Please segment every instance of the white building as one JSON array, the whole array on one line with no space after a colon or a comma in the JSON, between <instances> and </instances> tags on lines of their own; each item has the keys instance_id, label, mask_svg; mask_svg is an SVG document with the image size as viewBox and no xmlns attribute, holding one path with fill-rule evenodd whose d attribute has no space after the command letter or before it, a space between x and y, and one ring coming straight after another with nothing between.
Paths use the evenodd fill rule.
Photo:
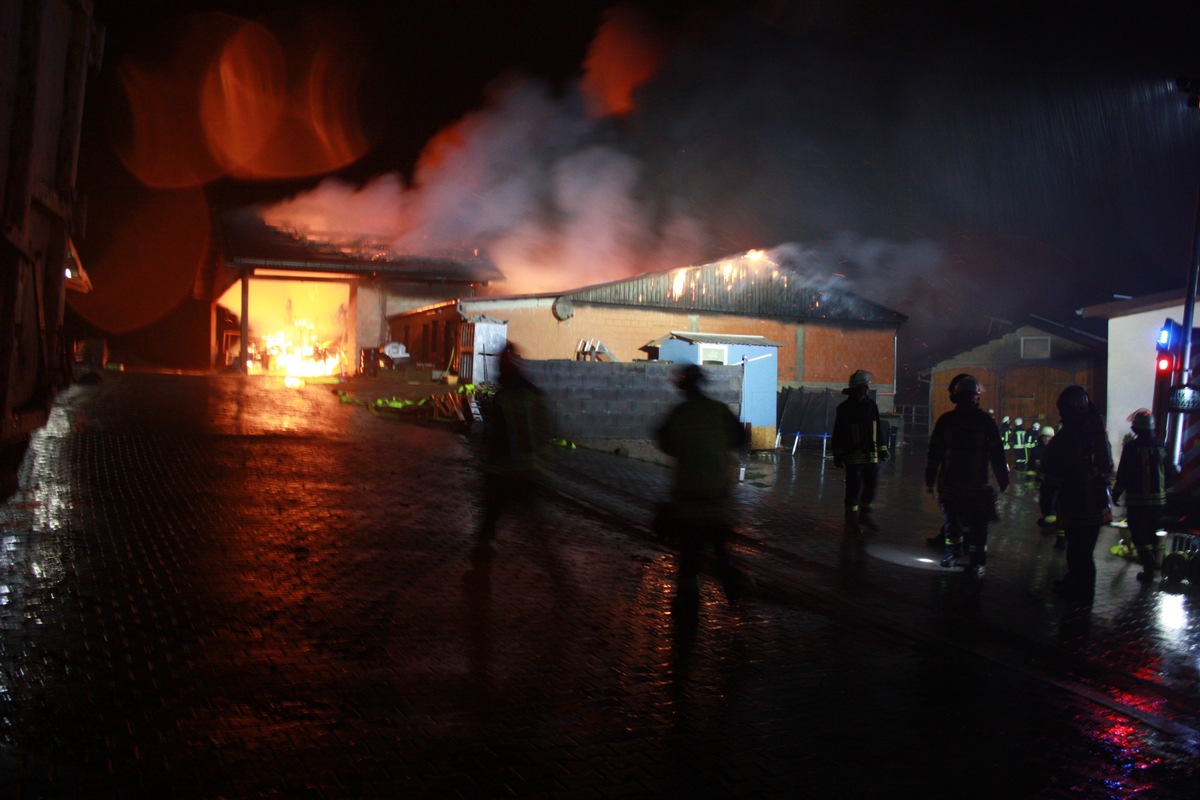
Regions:
<instances>
[{"instance_id":1,"label":"white building","mask_svg":"<svg viewBox=\"0 0 1200 800\"><path fill-rule=\"evenodd\" d=\"M1153 408L1158 335L1167 319L1183 322L1185 291L1162 293L1086 307L1078 311L1085 318L1107 319L1108 369L1106 420L1115 458L1120 456L1122 439L1129 431L1128 417L1139 408Z\"/></svg>"}]
</instances>

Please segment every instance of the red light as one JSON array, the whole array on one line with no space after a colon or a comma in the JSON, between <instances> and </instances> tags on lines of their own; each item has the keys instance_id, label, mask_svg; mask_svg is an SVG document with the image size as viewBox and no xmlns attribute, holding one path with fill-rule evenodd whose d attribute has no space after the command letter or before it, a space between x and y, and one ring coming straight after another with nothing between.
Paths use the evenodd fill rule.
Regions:
<instances>
[{"instance_id":1,"label":"red light","mask_svg":"<svg viewBox=\"0 0 1200 800\"><path fill-rule=\"evenodd\" d=\"M1171 371L1173 364L1172 358L1167 355L1160 355L1157 360L1157 368L1158 372L1162 373Z\"/></svg>"}]
</instances>

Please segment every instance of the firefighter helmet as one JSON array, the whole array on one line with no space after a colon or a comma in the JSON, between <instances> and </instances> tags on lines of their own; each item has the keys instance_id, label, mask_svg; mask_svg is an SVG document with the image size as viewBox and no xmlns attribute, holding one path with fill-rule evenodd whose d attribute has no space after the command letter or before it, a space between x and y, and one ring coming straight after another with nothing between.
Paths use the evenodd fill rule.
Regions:
<instances>
[{"instance_id":1,"label":"firefighter helmet","mask_svg":"<svg viewBox=\"0 0 1200 800\"><path fill-rule=\"evenodd\" d=\"M975 377L969 374L964 373L954 376L950 383L949 390L951 400L956 401L960 398L970 398L975 397L983 393L984 388Z\"/></svg>"},{"instance_id":2,"label":"firefighter helmet","mask_svg":"<svg viewBox=\"0 0 1200 800\"><path fill-rule=\"evenodd\" d=\"M1015 428L1021 428L1023 425L1023 419L1018 417L1014 420L1014 424Z\"/></svg>"},{"instance_id":3,"label":"firefighter helmet","mask_svg":"<svg viewBox=\"0 0 1200 800\"><path fill-rule=\"evenodd\" d=\"M854 372L850 377L848 381L848 388L854 388L871 383L874 379L873 374L868 371L860 369Z\"/></svg>"},{"instance_id":4,"label":"firefighter helmet","mask_svg":"<svg viewBox=\"0 0 1200 800\"><path fill-rule=\"evenodd\" d=\"M870 372L862 369L856 371L848 378L847 387L842 390L842 394L850 394L860 387L866 386L874 381L874 375Z\"/></svg>"},{"instance_id":5,"label":"firefighter helmet","mask_svg":"<svg viewBox=\"0 0 1200 800\"><path fill-rule=\"evenodd\" d=\"M1136 411L1131 414L1128 419L1130 421L1132 430L1136 433L1152 433L1154 428L1154 419L1152 413L1148 410L1143 408Z\"/></svg>"},{"instance_id":6,"label":"firefighter helmet","mask_svg":"<svg viewBox=\"0 0 1200 800\"><path fill-rule=\"evenodd\" d=\"M1061 415L1065 418L1078 418L1084 416L1091 407L1090 397L1085 389L1078 385L1072 385L1064 389L1057 400L1056 405Z\"/></svg>"}]
</instances>

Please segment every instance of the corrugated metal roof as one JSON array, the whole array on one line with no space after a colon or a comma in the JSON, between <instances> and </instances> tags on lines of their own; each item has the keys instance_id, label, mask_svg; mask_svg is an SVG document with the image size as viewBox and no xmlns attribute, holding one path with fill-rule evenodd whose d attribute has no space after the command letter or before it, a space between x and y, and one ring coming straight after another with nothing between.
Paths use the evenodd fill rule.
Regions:
<instances>
[{"instance_id":1,"label":"corrugated metal roof","mask_svg":"<svg viewBox=\"0 0 1200 800\"><path fill-rule=\"evenodd\" d=\"M274 269L303 272L332 272L363 275L376 275L380 278L425 283L450 283L469 284L503 280L504 276L487 257L433 257L397 254L364 238L342 241L335 245L271 227L251 208L222 213L218 218L218 233L227 267L238 269Z\"/></svg>"},{"instance_id":2,"label":"corrugated metal roof","mask_svg":"<svg viewBox=\"0 0 1200 800\"><path fill-rule=\"evenodd\" d=\"M695 332L672 331L666 336L661 337L649 343L646 347L659 347L668 339L673 338L695 344L745 345L783 347L783 343L767 339L761 336L747 335L735 335Z\"/></svg>"},{"instance_id":3,"label":"corrugated metal roof","mask_svg":"<svg viewBox=\"0 0 1200 800\"><path fill-rule=\"evenodd\" d=\"M584 288L562 295L573 302L773 317L899 324L908 319L904 315L869 301L841 286L839 281L817 275L783 252L751 251L745 254L698 266L691 266L644 274L630 278Z\"/></svg>"}]
</instances>

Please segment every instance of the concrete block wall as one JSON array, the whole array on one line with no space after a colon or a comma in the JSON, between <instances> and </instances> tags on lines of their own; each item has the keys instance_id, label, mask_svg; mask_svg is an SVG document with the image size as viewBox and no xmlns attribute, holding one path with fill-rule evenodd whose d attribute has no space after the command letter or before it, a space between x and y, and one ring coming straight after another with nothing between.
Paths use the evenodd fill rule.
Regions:
<instances>
[{"instance_id":1,"label":"concrete block wall","mask_svg":"<svg viewBox=\"0 0 1200 800\"><path fill-rule=\"evenodd\" d=\"M525 361L527 375L546 395L557 435L579 443L599 446L608 441L655 441L659 427L673 406L684 398L672 380L677 365L660 362L613 363L565 360ZM707 378L703 388L706 394L729 405L735 414L739 411L741 392L741 365L705 367Z\"/></svg>"}]
</instances>

